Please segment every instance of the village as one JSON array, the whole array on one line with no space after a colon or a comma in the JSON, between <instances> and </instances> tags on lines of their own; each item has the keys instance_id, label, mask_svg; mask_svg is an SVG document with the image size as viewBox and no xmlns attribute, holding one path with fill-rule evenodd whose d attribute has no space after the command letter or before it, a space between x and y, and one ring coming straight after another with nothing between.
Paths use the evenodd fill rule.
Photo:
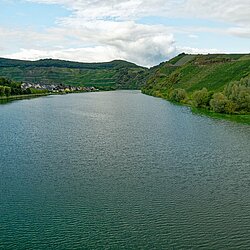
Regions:
<instances>
[{"instance_id":1,"label":"village","mask_svg":"<svg viewBox=\"0 0 250 250\"><path fill-rule=\"evenodd\" d=\"M53 93L61 93L80 92L91 92L98 91L100 90L92 86L91 87L73 86L68 85L68 86L61 84L51 84L35 83L31 83L25 82L21 84L21 88L24 90L30 89L43 90Z\"/></svg>"}]
</instances>

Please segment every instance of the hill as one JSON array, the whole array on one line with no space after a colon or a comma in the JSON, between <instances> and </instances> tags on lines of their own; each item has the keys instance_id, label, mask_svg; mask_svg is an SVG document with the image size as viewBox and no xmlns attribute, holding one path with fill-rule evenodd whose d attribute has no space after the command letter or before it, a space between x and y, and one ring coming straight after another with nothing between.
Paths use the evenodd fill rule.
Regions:
<instances>
[{"instance_id":1,"label":"hill","mask_svg":"<svg viewBox=\"0 0 250 250\"><path fill-rule=\"evenodd\" d=\"M139 89L144 82L143 79L146 69L135 64L120 60L102 63L82 63L69 61L50 59L46 59L35 61L30 61L0 58L0 77L5 77L17 81L47 84L58 84L82 86L95 86L99 88L122 88Z\"/></svg>"},{"instance_id":2,"label":"hill","mask_svg":"<svg viewBox=\"0 0 250 250\"><path fill-rule=\"evenodd\" d=\"M144 93L165 98L176 102L180 102L197 107L200 107L222 113L250 113L250 54L219 54L197 55L189 55L182 53L176 57L151 69L146 85L141 89Z\"/></svg>"},{"instance_id":3,"label":"hill","mask_svg":"<svg viewBox=\"0 0 250 250\"><path fill-rule=\"evenodd\" d=\"M164 91L164 89L175 88L184 88L189 94L196 90L202 89L204 87L211 91L222 91L225 85L233 81L237 81L250 75L250 54L243 55L241 54L222 54L200 55L187 55L183 53L167 62L163 63L152 69L150 76L144 89L150 91Z\"/></svg>"}]
</instances>

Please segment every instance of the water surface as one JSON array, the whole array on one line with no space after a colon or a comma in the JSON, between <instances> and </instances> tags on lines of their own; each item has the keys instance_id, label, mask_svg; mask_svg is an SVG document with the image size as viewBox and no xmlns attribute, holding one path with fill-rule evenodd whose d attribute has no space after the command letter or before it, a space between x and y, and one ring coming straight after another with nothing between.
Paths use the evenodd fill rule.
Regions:
<instances>
[{"instance_id":1,"label":"water surface","mask_svg":"<svg viewBox=\"0 0 250 250\"><path fill-rule=\"evenodd\" d=\"M160 99L144 95L137 91L116 91L109 92L74 94L63 96L51 96L28 100L22 100L0 106L0 249L185 249L250 249L250 126L195 115L186 107L176 106Z\"/></svg>"}]
</instances>

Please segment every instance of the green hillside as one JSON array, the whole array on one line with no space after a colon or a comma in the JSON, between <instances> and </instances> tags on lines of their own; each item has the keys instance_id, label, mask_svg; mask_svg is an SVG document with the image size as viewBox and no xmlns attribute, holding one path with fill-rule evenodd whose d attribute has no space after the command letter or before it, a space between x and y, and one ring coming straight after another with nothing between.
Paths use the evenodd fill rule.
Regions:
<instances>
[{"instance_id":1,"label":"green hillside","mask_svg":"<svg viewBox=\"0 0 250 250\"><path fill-rule=\"evenodd\" d=\"M202 89L204 87L211 91L219 91L224 89L225 85L233 81L237 81L250 75L250 55L195 55L197 56L182 54L175 58L161 65L153 70L145 88L145 90L160 91L164 91L164 89L175 88L184 88L189 94L196 90Z\"/></svg>"},{"instance_id":2,"label":"green hillside","mask_svg":"<svg viewBox=\"0 0 250 250\"><path fill-rule=\"evenodd\" d=\"M220 54L198 55L188 55L183 53L174 58L151 69L150 70L150 75L145 86L141 89L144 93L165 98L173 101L182 103L197 107L201 107L221 113L233 113L250 114L250 54Z\"/></svg>"},{"instance_id":3,"label":"green hillside","mask_svg":"<svg viewBox=\"0 0 250 250\"><path fill-rule=\"evenodd\" d=\"M124 88L139 89L144 82L143 79L146 69L125 61L120 60L104 63L83 63L59 60L49 59L34 61L28 61L0 58L0 77L5 77L17 81L36 83L53 84L75 85L88 86L96 86L100 88Z\"/></svg>"}]
</instances>

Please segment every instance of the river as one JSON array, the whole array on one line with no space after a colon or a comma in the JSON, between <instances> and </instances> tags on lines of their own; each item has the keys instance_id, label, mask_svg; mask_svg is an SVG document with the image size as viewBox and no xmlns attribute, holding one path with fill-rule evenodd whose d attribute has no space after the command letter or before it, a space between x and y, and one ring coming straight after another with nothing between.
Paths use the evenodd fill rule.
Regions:
<instances>
[{"instance_id":1,"label":"river","mask_svg":"<svg viewBox=\"0 0 250 250\"><path fill-rule=\"evenodd\" d=\"M195 115L186 107L174 105L164 100L144 95L137 91L114 91L51 96L11 102L0 106L0 249L202 249L250 249L250 126Z\"/></svg>"}]
</instances>

